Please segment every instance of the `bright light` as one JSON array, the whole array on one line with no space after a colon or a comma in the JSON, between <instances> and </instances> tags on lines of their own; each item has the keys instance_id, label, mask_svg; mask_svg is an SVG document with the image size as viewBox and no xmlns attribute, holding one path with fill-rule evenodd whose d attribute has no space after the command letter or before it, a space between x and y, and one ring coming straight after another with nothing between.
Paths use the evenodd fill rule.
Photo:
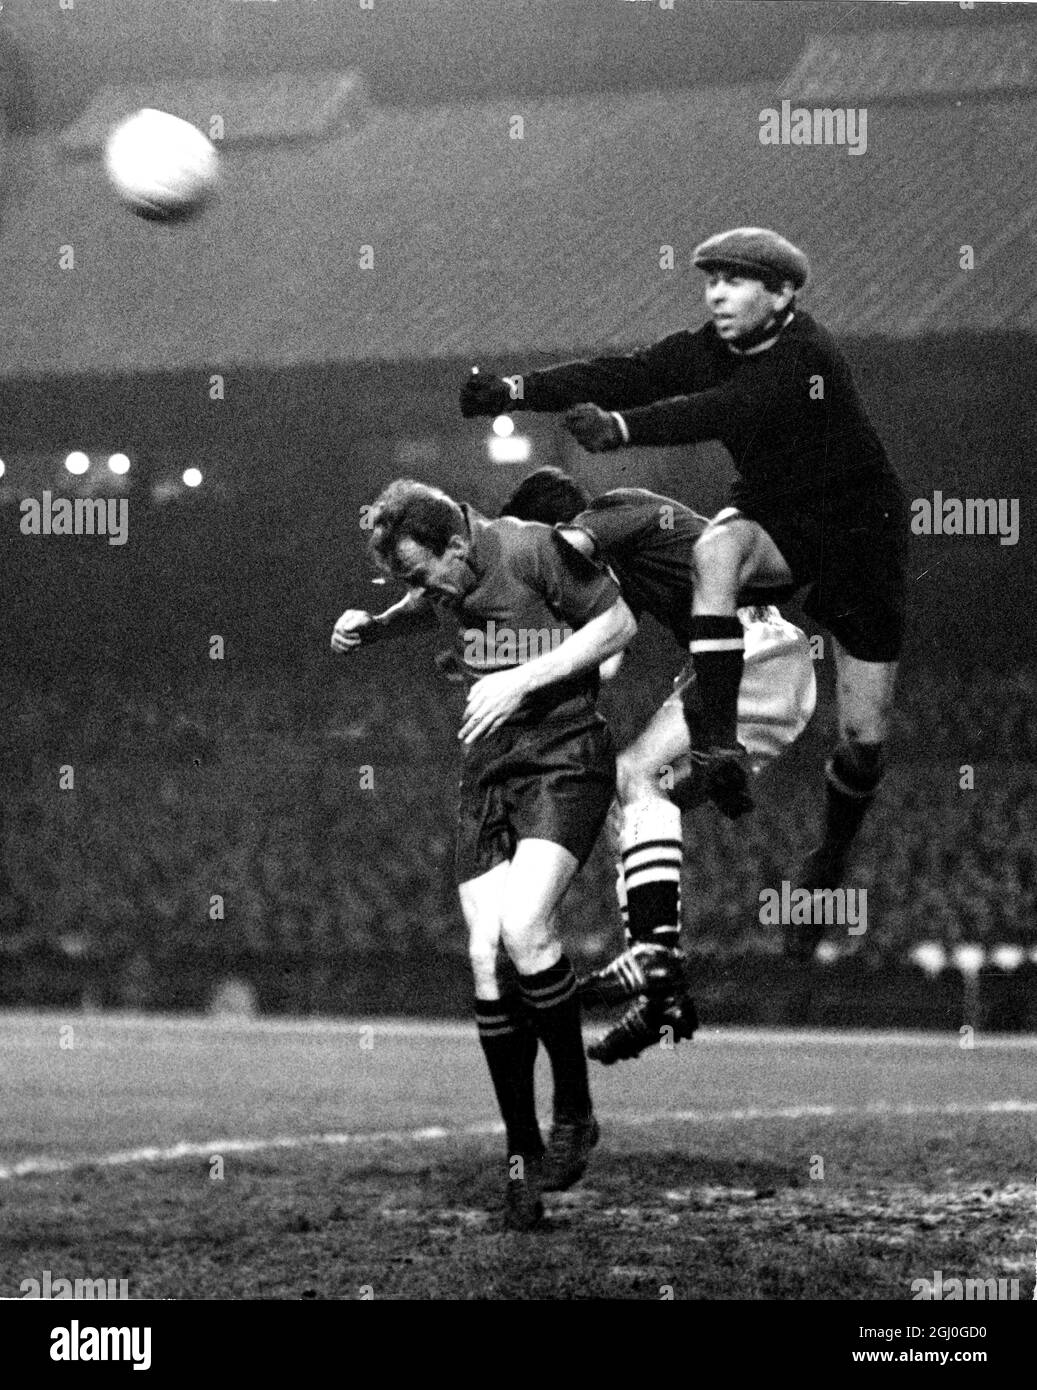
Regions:
<instances>
[{"instance_id":1,"label":"bright light","mask_svg":"<svg viewBox=\"0 0 1037 1390\"><path fill-rule=\"evenodd\" d=\"M992 962L1001 969L1007 971L1013 971L1021 966L1025 959L1025 951L1021 946L1006 943L995 946L991 954Z\"/></svg>"},{"instance_id":2,"label":"bright light","mask_svg":"<svg viewBox=\"0 0 1037 1390\"><path fill-rule=\"evenodd\" d=\"M192 488L197 487L202 483L202 475L199 469L193 467L185 470L182 476L182 480L185 485Z\"/></svg>"},{"instance_id":3,"label":"bright light","mask_svg":"<svg viewBox=\"0 0 1037 1390\"><path fill-rule=\"evenodd\" d=\"M114 453L108 459L107 466L112 473L121 475L127 473L130 467L130 459L123 453Z\"/></svg>"},{"instance_id":4,"label":"bright light","mask_svg":"<svg viewBox=\"0 0 1037 1390\"><path fill-rule=\"evenodd\" d=\"M529 459L531 448L530 440L527 436L514 435L509 437L502 438L494 436L489 439L488 446L490 459L495 463L520 463L525 462Z\"/></svg>"},{"instance_id":5,"label":"bright light","mask_svg":"<svg viewBox=\"0 0 1037 1390\"><path fill-rule=\"evenodd\" d=\"M955 946L953 952L953 959L954 963L962 974L968 977L977 975L984 962L985 953L982 947L969 943L960 943Z\"/></svg>"},{"instance_id":6,"label":"bright light","mask_svg":"<svg viewBox=\"0 0 1037 1390\"><path fill-rule=\"evenodd\" d=\"M89 469L90 463L88 455L81 451L73 451L65 458L65 467L68 472L76 475L85 473Z\"/></svg>"},{"instance_id":7,"label":"bright light","mask_svg":"<svg viewBox=\"0 0 1037 1390\"><path fill-rule=\"evenodd\" d=\"M910 959L917 965L931 978L935 978L946 966L946 953L942 944L935 942L923 942L918 944L910 951Z\"/></svg>"},{"instance_id":8,"label":"bright light","mask_svg":"<svg viewBox=\"0 0 1037 1390\"><path fill-rule=\"evenodd\" d=\"M509 437L514 433L515 427L513 419L508 414L504 414L497 417L493 420L492 427L493 433L497 436L503 438Z\"/></svg>"},{"instance_id":9,"label":"bright light","mask_svg":"<svg viewBox=\"0 0 1037 1390\"><path fill-rule=\"evenodd\" d=\"M3 461L0 459L0 477L2 477L6 471L6 467Z\"/></svg>"}]
</instances>

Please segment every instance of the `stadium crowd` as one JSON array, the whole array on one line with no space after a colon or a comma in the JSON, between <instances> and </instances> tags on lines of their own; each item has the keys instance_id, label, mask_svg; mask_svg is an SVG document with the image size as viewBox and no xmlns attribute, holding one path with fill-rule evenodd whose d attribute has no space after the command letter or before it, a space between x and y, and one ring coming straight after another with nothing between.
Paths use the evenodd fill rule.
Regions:
<instances>
[{"instance_id":1,"label":"stadium crowd","mask_svg":"<svg viewBox=\"0 0 1037 1390\"><path fill-rule=\"evenodd\" d=\"M421 962L464 963L465 941L453 894L451 868L456 726L461 692L428 672L428 652L359 681L313 671L269 670L254 678L220 673L205 684L143 695L113 681L20 694L0 737L5 786L0 942L8 960L50 949L69 963L120 961L122 999L141 992L140 979L162 966L174 999L175 962L250 961L249 971L285 960L332 963L347 975L378 960ZM904 961L917 942L1030 945L1037 912L1037 678L1032 671L914 669L904 675L895 726L895 756L879 807L862 838L853 885L868 890L868 931L858 938L830 937L876 969ZM816 822L817 771L830 736L831 702L823 697L813 725L798 747L761 779L757 812L732 825L703 807L686 817L685 943L704 963L775 954L775 930L759 923L760 890L780 883L807 848ZM595 962L620 944L608 849L601 843L566 903L567 942L580 964ZM620 740L638 728L665 689L666 662L657 660L654 676L608 690L604 706ZM59 789L61 768L72 767L73 786Z\"/></svg>"}]
</instances>

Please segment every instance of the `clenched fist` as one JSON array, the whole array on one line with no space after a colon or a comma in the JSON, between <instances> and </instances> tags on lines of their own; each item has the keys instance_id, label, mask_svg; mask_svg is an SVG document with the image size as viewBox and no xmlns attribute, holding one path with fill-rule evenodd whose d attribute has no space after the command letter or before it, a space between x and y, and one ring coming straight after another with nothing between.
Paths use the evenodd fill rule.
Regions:
<instances>
[{"instance_id":1,"label":"clenched fist","mask_svg":"<svg viewBox=\"0 0 1037 1390\"><path fill-rule=\"evenodd\" d=\"M564 416L565 426L579 443L591 453L608 451L622 447L624 440L620 425L612 414L590 403L573 406Z\"/></svg>"},{"instance_id":2,"label":"clenched fist","mask_svg":"<svg viewBox=\"0 0 1037 1390\"><path fill-rule=\"evenodd\" d=\"M353 651L363 644L367 644L376 638L379 628L372 615L365 610L346 610L336 622L331 639L331 646L334 651L344 653Z\"/></svg>"}]
</instances>

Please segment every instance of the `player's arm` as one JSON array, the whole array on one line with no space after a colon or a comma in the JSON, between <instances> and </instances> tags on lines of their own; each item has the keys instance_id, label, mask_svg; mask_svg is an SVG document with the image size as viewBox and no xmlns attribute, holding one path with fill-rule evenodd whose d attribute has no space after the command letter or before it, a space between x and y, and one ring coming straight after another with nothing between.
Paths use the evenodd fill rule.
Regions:
<instances>
[{"instance_id":1,"label":"player's arm","mask_svg":"<svg viewBox=\"0 0 1037 1390\"><path fill-rule=\"evenodd\" d=\"M435 626L435 615L431 604L426 597L411 590L397 603L376 616L365 610L346 610L336 622L331 639L332 649L337 652L346 653L377 640L400 637Z\"/></svg>"},{"instance_id":2,"label":"player's arm","mask_svg":"<svg viewBox=\"0 0 1037 1390\"><path fill-rule=\"evenodd\" d=\"M461 413L467 417L511 413L515 411L560 412L584 402L592 402L605 411L636 407L672 395L679 384L692 389L706 368L699 335L683 331L671 335L650 346L628 353L567 362L532 372L502 378L473 372L460 391Z\"/></svg>"},{"instance_id":3,"label":"player's arm","mask_svg":"<svg viewBox=\"0 0 1037 1390\"><path fill-rule=\"evenodd\" d=\"M578 404L565 414L565 427L589 453L604 452L630 446L668 446L694 443L719 437L736 412L746 407L744 392L726 384L689 395L671 397L640 408L610 411L591 403Z\"/></svg>"},{"instance_id":4,"label":"player's arm","mask_svg":"<svg viewBox=\"0 0 1037 1390\"><path fill-rule=\"evenodd\" d=\"M485 677L474 685L469 693L464 720L457 736L467 744L498 727L531 695L549 685L566 680L597 667L628 644L637 632L637 622L624 600L619 596L604 613L593 618L551 650L515 668Z\"/></svg>"},{"instance_id":5,"label":"player's arm","mask_svg":"<svg viewBox=\"0 0 1037 1390\"><path fill-rule=\"evenodd\" d=\"M595 540L589 531L577 527L560 524L555 527L556 534L580 553L589 558L594 558L597 548ZM599 677L604 683L616 678L623 662L625 651L620 651L615 653L599 665Z\"/></svg>"},{"instance_id":6,"label":"player's arm","mask_svg":"<svg viewBox=\"0 0 1037 1390\"><path fill-rule=\"evenodd\" d=\"M613 605L602 614L593 618L550 651L546 652L517 668L524 676L528 694L550 685L565 680L597 667L626 647L637 633L637 621L622 596L617 598Z\"/></svg>"},{"instance_id":7,"label":"player's arm","mask_svg":"<svg viewBox=\"0 0 1037 1390\"><path fill-rule=\"evenodd\" d=\"M800 413L809 399L809 375L797 350L778 346L737 379L621 411L604 411L594 404L580 404L565 414L565 425L588 452L602 452L624 447L651 447L685 445L719 438L741 419L750 423L768 409L776 408Z\"/></svg>"}]
</instances>

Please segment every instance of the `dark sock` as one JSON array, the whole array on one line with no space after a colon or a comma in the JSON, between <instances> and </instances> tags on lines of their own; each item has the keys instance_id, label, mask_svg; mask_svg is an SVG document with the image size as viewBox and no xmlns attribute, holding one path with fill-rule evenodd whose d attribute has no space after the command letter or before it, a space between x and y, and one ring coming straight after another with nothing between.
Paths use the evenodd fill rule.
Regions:
<instances>
[{"instance_id":1,"label":"dark sock","mask_svg":"<svg viewBox=\"0 0 1037 1390\"><path fill-rule=\"evenodd\" d=\"M709 746L734 747L737 742L737 713L738 693L744 666L744 630L738 617L710 616L692 616L690 646L697 686L697 695L688 697L693 706L685 711L689 729L695 732L695 720L701 715L705 739Z\"/></svg>"},{"instance_id":2,"label":"dark sock","mask_svg":"<svg viewBox=\"0 0 1037 1390\"><path fill-rule=\"evenodd\" d=\"M592 1111L582 1034L580 1007L576 992L576 978L569 958L563 953L558 963L537 974L520 976L522 995L535 1031L544 1044L550 1059L554 1082L554 1117L556 1121L569 1122L586 1119Z\"/></svg>"},{"instance_id":3,"label":"dark sock","mask_svg":"<svg viewBox=\"0 0 1037 1390\"><path fill-rule=\"evenodd\" d=\"M885 770L883 744L845 743L839 745L826 767L826 801L824 847L828 852L840 858L844 857L853 841L874 798Z\"/></svg>"},{"instance_id":4,"label":"dark sock","mask_svg":"<svg viewBox=\"0 0 1037 1390\"><path fill-rule=\"evenodd\" d=\"M519 998L513 995L494 1001L475 1000L475 1011L479 1035L506 1129L508 1154L541 1154L543 1146L535 1109L534 1067L538 1046L536 1034L530 1025Z\"/></svg>"},{"instance_id":5,"label":"dark sock","mask_svg":"<svg viewBox=\"0 0 1037 1390\"><path fill-rule=\"evenodd\" d=\"M627 935L631 943L647 942L673 949L677 947L680 933L679 914L679 884L656 881L629 889L629 926Z\"/></svg>"}]
</instances>

